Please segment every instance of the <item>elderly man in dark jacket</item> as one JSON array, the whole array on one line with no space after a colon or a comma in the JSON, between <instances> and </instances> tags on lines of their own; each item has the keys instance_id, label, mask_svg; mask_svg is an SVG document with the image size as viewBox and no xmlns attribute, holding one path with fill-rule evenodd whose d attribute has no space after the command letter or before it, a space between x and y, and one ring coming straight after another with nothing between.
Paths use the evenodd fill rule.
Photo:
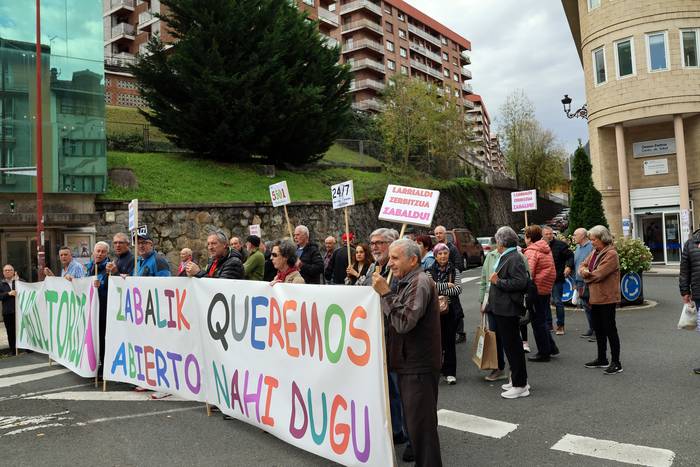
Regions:
<instances>
[{"instance_id":1,"label":"elderly man in dark jacket","mask_svg":"<svg viewBox=\"0 0 700 467\"><path fill-rule=\"evenodd\" d=\"M565 335L565 310L562 298L564 288L565 278L569 276L574 266L573 257L573 253L569 248L568 244L554 237L553 229L548 226L542 227L542 237L548 243L551 250L555 265L556 271L556 277L552 292L552 299L555 305L557 318L556 327L556 335ZM548 326L551 330L552 324L551 313L547 313L547 319Z\"/></svg>"},{"instance_id":2,"label":"elderly man in dark jacket","mask_svg":"<svg viewBox=\"0 0 700 467\"><path fill-rule=\"evenodd\" d=\"M2 310L3 320L6 328L10 350L14 354L16 349L15 326L15 311L16 285L17 275L13 266L7 263L3 268L3 277L0 283L0 300L2 303Z\"/></svg>"},{"instance_id":3,"label":"elderly man in dark jacket","mask_svg":"<svg viewBox=\"0 0 700 467\"><path fill-rule=\"evenodd\" d=\"M244 279L244 268L241 253L234 249L229 247L228 243L228 239L225 233L221 231L217 231L210 234L207 239L207 247L210 257L206 267L203 271L196 263L189 261L185 269L189 277L206 277L230 279Z\"/></svg>"},{"instance_id":4,"label":"elderly man in dark jacket","mask_svg":"<svg viewBox=\"0 0 700 467\"><path fill-rule=\"evenodd\" d=\"M524 261L517 250L518 236L511 227L500 227L495 235L498 250L501 255L497 261L494 270L490 277L490 283L488 304L495 318L496 324L496 333L501 336L502 344L511 369L511 381L501 386L504 392L500 395L507 399L512 399L529 396L530 387L528 383L526 365L522 341L520 335L520 318L525 312L523 301L528 284L528 273Z\"/></svg>"},{"instance_id":5,"label":"elderly man in dark jacket","mask_svg":"<svg viewBox=\"0 0 700 467\"><path fill-rule=\"evenodd\" d=\"M412 240L400 239L392 243L389 250L389 268L398 281L395 291L391 289L385 278L377 271L372 275L373 287L381 296L381 308L390 323L387 342L390 368L397 373L406 424L417 466L438 467L442 465L437 427L437 411L438 383L441 361L440 317L437 294L434 283L422 270L420 246Z\"/></svg>"},{"instance_id":6,"label":"elderly man in dark jacket","mask_svg":"<svg viewBox=\"0 0 700 467\"><path fill-rule=\"evenodd\" d=\"M298 225L294 231L294 240L297 245L297 256L298 260L296 265L306 284L320 284L322 276L324 272L324 262L317 245L309 242L310 236L308 228L303 225Z\"/></svg>"},{"instance_id":7,"label":"elderly man in dark jacket","mask_svg":"<svg viewBox=\"0 0 700 467\"><path fill-rule=\"evenodd\" d=\"M697 229L685 243L683 249L681 257L679 280L680 293L685 304L690 304L692 300L696 305L700 309L700 229ZM694 374L700 374L700 367L694 369Z\"/></svg>"}]
</instances>

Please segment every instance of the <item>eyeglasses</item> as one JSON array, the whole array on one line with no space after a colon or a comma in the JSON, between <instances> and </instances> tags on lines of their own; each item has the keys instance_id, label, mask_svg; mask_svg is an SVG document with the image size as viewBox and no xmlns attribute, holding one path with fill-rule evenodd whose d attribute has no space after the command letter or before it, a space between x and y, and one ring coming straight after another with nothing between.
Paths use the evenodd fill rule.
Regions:
<instances>
[{"instance_id":1,"label":"eyeglasses","mask_svg":"<svg viewBox=\"0 0 700 467\"><path fill-rule=\"evenodd\" d=\"M123 241L113 241L113 244L126 244L129 242Z\"/></svg>"},{"instance_id":2,"label":"eyeglasses","mask_svg":"<svg viewBox=\"0 0 700 467\"><path fill-rule=\"evenodd\" d=\"M272 257L276 258L280 256L280 254L276 253L272 252L274 253L271 253L271 257Z\"/></svg>"},{"instance_id":3,"label":"eyeglasses","mask_svg":"<svg viewBox=\"0 0 700 467\"><path fill-rule=\"evenodd\" d=\"M374 247L375 246L382 245L388 243L387 241L372 241L374 242L370 242L370 246Z\"/></svg>"}]
</instances>

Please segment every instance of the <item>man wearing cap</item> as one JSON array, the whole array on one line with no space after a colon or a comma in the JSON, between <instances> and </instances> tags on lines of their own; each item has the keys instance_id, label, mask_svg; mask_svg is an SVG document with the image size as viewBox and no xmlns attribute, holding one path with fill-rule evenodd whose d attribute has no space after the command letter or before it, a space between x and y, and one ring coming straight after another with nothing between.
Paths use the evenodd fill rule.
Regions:
<instances>
[{"instance_id":1,"label":"man wearing cap","mask_svg":"<svg viewBox=\"0 0 700 467\"><path fill-rule=\"evenodd\" d=\"M326 278L331 280L327 283L334 284L344 284L347 273L347 268L354 254L354 248L351 247L351 255L348 259L347 246L349 242L351 245L354 238L353 232L342 234L342 240L343 246L335 250L332 255L325 273Z\"/></svg>"},{"instance_id":2,"label":"man wearing cap","mask_svg":"<svg viewBox=\"0 0 700 467\"><path fill-rule=\"evenodd\" d=\"M191 261L186 265L186 271L188 276L201 278L205 277L229 279L244 279L244 270L242 257L240 252L234 248L229 248L229 244L227 236L223 231L218 230L209 234L207 238L207 249L210 255L206 268L202 269L195 263Z\"/></svg>"},{"instance_id":3,"label":"man wearing cap","mask_svg":"<svg viewBox=\"0 0 700 467\"><path fill-rule=\"evenodd\" d=\"M245 279L252 280L261 281L263 278L265 266L265 259L263 254L260 250L260 237L253 235L249 235L246 240L246 246L248 253L248 257L244 264L245 275Z\"/></svg>"},{"instance_id":4,"label":"man wearing cap","mask_svg":"<svg viewBox=\"0 0 700 467\"><path fill-rule=\"evenodd\" d=\"M139 256L137 266L137 276L150 276L167 277L171 275L170 267L166 258L155 251L152 239L148 233L138 233L137 247Z\"/></svg>"}]
</instances>

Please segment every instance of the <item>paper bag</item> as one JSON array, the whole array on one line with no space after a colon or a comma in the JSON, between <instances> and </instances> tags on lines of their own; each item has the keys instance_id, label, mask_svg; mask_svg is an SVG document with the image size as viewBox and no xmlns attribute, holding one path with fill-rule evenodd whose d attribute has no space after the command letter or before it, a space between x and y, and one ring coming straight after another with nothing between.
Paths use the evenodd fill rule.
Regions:
<instances>
[{"instance_id":1,"label":"paper bag","mask_svg":"<svg viewBox=\"0 0 700 467\"><path fill-rule=\"evenodd\" d=\"M498 368L498 364L496 342L496 337L494 332L489 330L484 318L482 322L476 330L474 339L471 350L472 360L480 370L492 370Z\"/></svg>"}]
</instances>

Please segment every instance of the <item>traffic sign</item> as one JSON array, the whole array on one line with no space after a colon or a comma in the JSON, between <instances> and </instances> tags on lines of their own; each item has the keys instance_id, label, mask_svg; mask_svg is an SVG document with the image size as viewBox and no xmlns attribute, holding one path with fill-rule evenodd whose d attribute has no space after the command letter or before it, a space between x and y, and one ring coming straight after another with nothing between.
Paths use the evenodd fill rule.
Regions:
<instances>
[{"instance_id":1,"label":"traffic sign","mask_svg":"<svg viewBox=\"0 0 700 467\"><path fill-rule=\"evenodd\" d=\"M629 272L623 276L621 283L621 292L623 297L629 302L633 302L637 300L640 296L642 287L641 278L637 273L633 272Z\"/></svg>"},{"instance_id":2,"label":"traffic sign","mask_svg":"<svg viewBox=\"0 0 700 467\"><path fill-rule=\"evenodd\" d=\"M562 297L562 302L568 302L572 299L573 295L574 288L574 284L573 280L569 277L567 277L564 282L563 286Z\"/></svg>"}]
</instances>

